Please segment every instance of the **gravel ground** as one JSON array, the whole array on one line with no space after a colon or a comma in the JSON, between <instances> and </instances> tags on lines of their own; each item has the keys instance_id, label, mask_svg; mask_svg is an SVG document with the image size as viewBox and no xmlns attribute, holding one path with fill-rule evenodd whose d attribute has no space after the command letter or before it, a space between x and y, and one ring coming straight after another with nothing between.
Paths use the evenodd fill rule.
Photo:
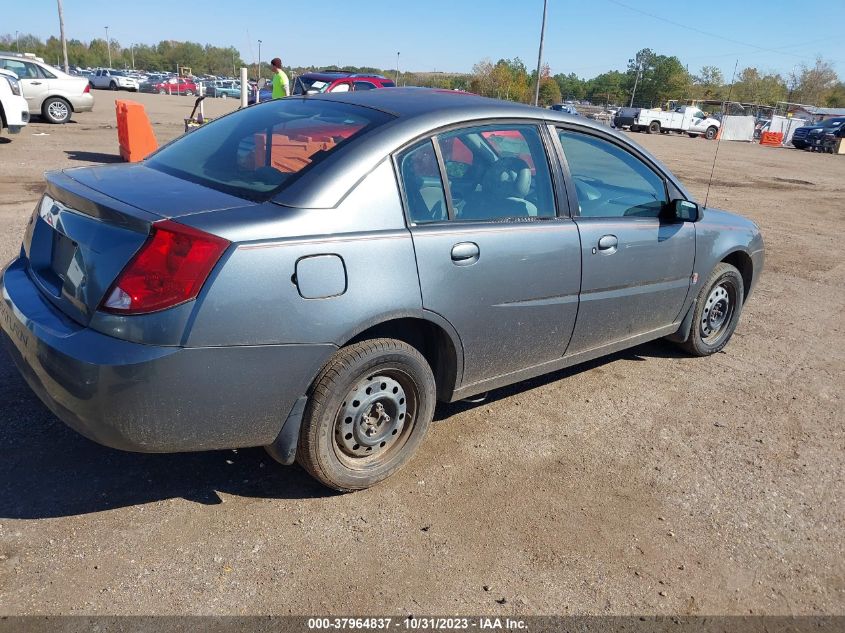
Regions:
<instances>
[{"instance_id":1,"label":"gravel ground","mask_svg":"<svg viewBox=\"0 0 845 633\"><path fill-rule=\"evenodd\" d=\"M94 445L65 427L33 396L4 353L0 358L0 604L1 614L335 613L340 614L845 614L843 372L845 365L845 257L839 247L845 224L845 158L727 141L721 146L709 203L746 214L761 226L767 246L766 270L726 351L705 359L692 359L661 341L496 392L484 404L441 406L421 452L404 471L374 489L349 495L328 494L297 467L279 467L260 449L176 455L132 455ZM63 127L36 122L0 145L0 261L16 254L24 227L41 191L43 170L116 160L117 144L111 93L97 92L97 108ZM635 135L703 199L716 143L674 135ZM193 101L184 97L131 95L146 105L160 143L178 135ZM214 117L236 107L236 101L208 100L207 113Z\"/></svg>"}]
</instances>

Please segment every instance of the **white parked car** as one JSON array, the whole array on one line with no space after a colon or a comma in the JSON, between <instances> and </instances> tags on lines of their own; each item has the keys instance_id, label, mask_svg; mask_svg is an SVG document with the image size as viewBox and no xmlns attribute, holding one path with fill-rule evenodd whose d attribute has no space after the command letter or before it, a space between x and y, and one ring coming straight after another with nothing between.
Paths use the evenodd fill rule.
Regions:
<instances>
[{"instance_id":1,"label":"white parked car","mask_svg":"<svg viewBox=\"0 0 845 633\"><path fill-rule=\"evenodd\" d=\"M0 133L5 129L11 134L19 133L22 128L28 124L29 114L27 102L22 96L20 83L16 75L12 72L0 69Z\"/></svg>"},{"instance_id":2,"label":"white parked car","mask_svg":"<svg viewBox=\"0 0 845 633\"><path fill-rule=\"evenodd\" d=\"M118 70L108 69L99 69L88 78L92 87L101 89L137 91L139 87L139 83L137 79L131 76L126 72Z\"/></svg>"},{"instance_id":3,"label":"white parked car","mask_svg":"<svg viewBox=\"0 0 845 633\"><path fill-rule=\"evenodd\" d=\"M668 131L687 132L692 138L703 134L709 141L717 136L720 125L720 121L712 117L708 117L698 108L694 106L681 106L670 112L657 109L641 109L636 119L630 127L631 131L646 131L650 133L656 133Z\"/></svg>"},{"instance_id":4,"label":"white parked car","mask_svg":"<svg viewBox=\"0 0 845 633\"><path fill-rule=\"evenodd\" d=\"M87 79L72 76L33 57L29 57L23 54L3 53L0 57L0 68L11 72L18 77L22 94L28 105L29 115L40 115L51 123L64 123L70 120L73 112L87 112L93 109L94 101Z\"/></svg>"}]
</instances>

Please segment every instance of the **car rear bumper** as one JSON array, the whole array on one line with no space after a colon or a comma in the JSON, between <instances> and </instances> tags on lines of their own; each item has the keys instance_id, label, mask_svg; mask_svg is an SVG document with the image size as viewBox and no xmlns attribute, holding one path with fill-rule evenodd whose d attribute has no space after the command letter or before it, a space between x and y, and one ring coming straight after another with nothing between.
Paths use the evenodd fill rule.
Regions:
<instances>
[{"instance_id":1,"label":"car rear bumper","mask_svg":"<svg viewBox=\"0 0 845 633\"><path fill-rule=\"evenodd\" d=\"M0 337L26 381L37 395L66 424L91 440L113 448L141 452L177 452L268 445L276 438L291 408L336 347L329 344L186 348L145 345L119 340L82 326L64 316L40 292L29 278L21 259L15 260L0 276Z\"/></svg>"},{"instance_id":2,"label":"car rear bumper","mask_svg":"<svg viewBox=\"0 0 845 633\"><path fill-rule=\"evenodd\" d=\"M88 112L93 110L94 104L94 95L90 93L84 93L80 95L76 95L68 98L75 112Z\"/></svg>"}]
</instances>

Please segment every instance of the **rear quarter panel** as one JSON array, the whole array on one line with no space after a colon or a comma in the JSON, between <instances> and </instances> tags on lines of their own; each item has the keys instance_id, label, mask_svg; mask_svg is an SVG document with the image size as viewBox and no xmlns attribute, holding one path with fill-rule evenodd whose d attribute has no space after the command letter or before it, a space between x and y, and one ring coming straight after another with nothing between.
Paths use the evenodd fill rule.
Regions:
<instances>
[{"instance_id":1,"label":"rear quarter panel","mask_svg":"<svg viewBox=\"0 0 845 633\"><path fill-rule=\"evenodd\" d=\"M341 344L368 326L390 318L420 314L422 306L413 245L404 221L398 188L390 162L383 161L351 190L334 209L295 209L268 203L250 209L223 211L186 217L181 221L230 239L235 245L227 260L203 292L187 336L188 346L325 343ZM303 298L295 276L298 260L319 255L335 255L342 260L346 278L346 289L339 295L318 299Z\"/></svg>"}]
</instances>

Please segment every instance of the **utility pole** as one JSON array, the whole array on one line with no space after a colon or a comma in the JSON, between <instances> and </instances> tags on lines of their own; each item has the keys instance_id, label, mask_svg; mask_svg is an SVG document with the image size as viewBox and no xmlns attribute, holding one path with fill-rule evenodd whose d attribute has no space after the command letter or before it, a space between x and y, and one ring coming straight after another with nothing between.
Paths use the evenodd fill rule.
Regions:
<instances>
[{"instance_id":1,"label":"utility pole","mask_svg":"<svg viewBox=\"0 0 845 633\"><path fill-rule=\"evenodd\" d=\"M19 46L19 31L16 30L15 34L16 46L16 52L20 53Z\"/></svg>"},{"instance_id":2,"label":"utility pole","mask_svg":"<svg viewBox=\"0 0 845 633\"><path fill-rule=\"evenodd\" d=\"M547 0L544 0L543 13L539 47L537 70L537 76L535 88L534 105L538 107L539 99L539 93L541 77L541 69L544 40L544 35L546 23L547 5Z\"/></svg>"},{"instance_id":3,"label":"utility pole","mask_svg":"<svg viewBox=\"0 0 845 633\"><path fill-rule=\"evenodd\" d=\"M130 47L131 53L131 57L132 69L135 70L134 50L134 48L135 44L133 42Z\"/></svg>"},{"instance_id":4,"label":"utility pole","mask_svg":"<svg viewBox=\"0 0 845 633\"><path fill-rule=\"evenodd\" d=\"M399 86L399 82L400 72L399 68L400 66L400 52L397 52L396 76L395 83L397 87Z\"/></svg>"},{"instance_id":5,"label":"utility pole","mask_svg":"<svg viewBox=\"0 0 845 633\"><path fill-rule=\"evenodd\" d=\"M640 78L641 66L641 62L638 62L636 75L635 76L635 82L631 97L630 106L628 107L633 107L633 104L637 87L639 76Z\"/></svg>"},{"instance_id":6,"label":"utility pole","mask_svg":"<svg viewBox=\"0 0 845 633\"><path fill-rule=\"evenodd\" d=\"M261 53L261 48L262 40L258 38L258 61L257 80L260 80L261 76L261 66L262 62Z\"/></svg>"},{"instance_id":7,"label":"utility pole","mask_svg":"<svg viewBox=\"0 0 845 633\"><path fill-rule=\"evenodd\" d=\"M69 68L67 50L67 44L65 35L63 13L62 0L57 0L59 21L60 25L60 37L62 46L64 66L63 68L65 73L69 73Z\"/></svg>"},{"instance_id":8,"label":"utility pole","mask_svg":"<svg viewBox=\"0 0 845 633\"><path fill-rule=\"evenodd\" d=\"M109 27L105 26L106 39L108 54L108 65L110 69L112 65L112 63L111 52L109 34L108 33Z\"/></svg>"}]
</instances>

